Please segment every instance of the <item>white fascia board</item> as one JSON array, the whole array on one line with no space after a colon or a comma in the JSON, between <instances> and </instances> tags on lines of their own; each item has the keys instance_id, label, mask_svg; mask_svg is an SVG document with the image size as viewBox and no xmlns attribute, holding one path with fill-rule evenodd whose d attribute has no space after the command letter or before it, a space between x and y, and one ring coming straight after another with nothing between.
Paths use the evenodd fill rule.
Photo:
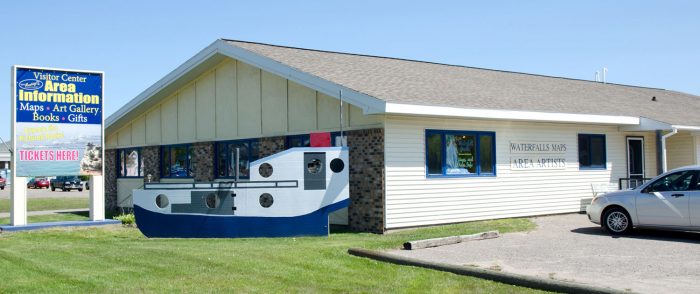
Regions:
<instances>
[{"instance_id":1,"label":"white fascia board","mask_svg":"<svg viewBox=\"0 0 700 294\"><path fill-rule=\"evenodd\" d=\"M304 72L287 65L257 54L229 43L224 40L219 40L214 43L219 45L218 48L221 53L227 56L254 66L320 92L332 97L339 98L339 94L342 89L343 101L350 103L363 109L363 113L380 113L384 111L385 107L385 102L379 99Z\"/></svg>"},{"instance_id":2,"label":"white fascia board","mask_svg":"<svg viewBox=\"0 0 700 294\"><path fill-rule=\"evenodd\" d=\"M667 130L671 130L675 127L670 124L664 122L651 119L644 117L640 117L640 122L638 125L628 126L623 126L618 129L621 131L633 132L638 131L646 131Z\"/></svg>"},{"instance_id":3,"label":"white fascia board","mask_svg":"<svg viewBox=\"0 0 700 294\"><path fill-rule=\"evenodd\" d=\"M696 131L700 131L700 126L695 126L677 125L673 125L672 127L677 129L679 130Z\"/></svg>"},{"instance_id":4,"label":"white fascia board","mask_svg":"<svg viewBox=\"0 0 700 294\"><path fill-rule=\"evenodd\" d=\"M216 54L218 43L214 42L171 72L154 84L145 90L114 113L105 120L105 128L109 127L127 114L135 109L143 103L149 98L170 84L184 75L190 70Z\"/></svg>"},{"instance_id":5,"label":"white fascia board","mask_svg":"<svg viewBox=\"0 0 700 294\"><path fill-rule=\"evenodd\" d=\"M485 119L508 120L550 122L575 123L612 124L619 125L637 125L641 122L639 117L597 115L558 113L523 111L476 109L435 106L414 105L406 104L386 103L386 114L400 114L430 116L451 117Z\"/></svg>"}]
</instances>

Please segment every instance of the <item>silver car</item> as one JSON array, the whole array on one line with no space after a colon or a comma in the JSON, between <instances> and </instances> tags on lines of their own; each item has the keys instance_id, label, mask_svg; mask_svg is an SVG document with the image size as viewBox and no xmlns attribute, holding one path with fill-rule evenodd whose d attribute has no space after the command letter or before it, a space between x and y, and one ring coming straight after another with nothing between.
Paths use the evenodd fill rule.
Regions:
<instances>
[{"instance_id":1,"label":"silver car","mask_svg":"<svg viewBox=\"0 0 700 294\"><path fill-rule=\"evenodd\" d=\"M700 231L700 166L688 166L670 171L656 177L633 190L626 190L611 192L593 198L591 205L587 206L586 211L589 218L593 223L599 224L612 234L621 234L628 233L634 227L641 227L693 231Z\"/></svg>"}]
</instances>

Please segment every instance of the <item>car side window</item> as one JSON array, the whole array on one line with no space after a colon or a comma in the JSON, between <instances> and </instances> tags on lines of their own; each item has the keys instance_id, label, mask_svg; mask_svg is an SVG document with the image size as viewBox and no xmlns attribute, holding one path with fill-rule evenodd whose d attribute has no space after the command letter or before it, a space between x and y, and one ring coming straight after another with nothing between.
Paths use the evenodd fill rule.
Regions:
<instances>
[{"instance_id":1,"label":"car side window","mask_svg":"<svg viewBox=\"0 0 700 294\"><path fill-rule=\"evenodd\" d=\"M656 181L649 186L648 191L649 192L680 191L686 191L691 190L691 184L694 183L694 179L695 171L682 171L676 173L670 174Z\"/></svg>"},{"instance_id":2,"label":"car side window","mask_svg":"<svg viewBox=\"0 0 700 294\"><path fill-rule=\"evenodd\" d=\"M696 171L694 172L695 176L694 183L690 185L692 185L692 186L690 190L693 190L700 191L700 171Z\"/></svg>"}]
</instances>

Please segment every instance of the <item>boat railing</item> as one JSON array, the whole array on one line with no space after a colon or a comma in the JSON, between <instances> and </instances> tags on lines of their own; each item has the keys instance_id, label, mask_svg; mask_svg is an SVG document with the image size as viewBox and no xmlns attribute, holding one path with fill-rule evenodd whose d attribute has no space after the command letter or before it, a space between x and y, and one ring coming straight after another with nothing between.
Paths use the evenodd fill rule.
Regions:
<instances>
[{"instance_id":1,"label":"boat railing","mask_svg":"<svg viewBox=\"0 0 700 294\"><path fill-rule=\"evenodd\" d=\"M281 180L279 181L232 181L210 182L179 183L145 183L143 188L146 190L179 190L218 189L240 189L263 188L295 188L299 187L299 180Z\"/></svg>"}]
</instances>

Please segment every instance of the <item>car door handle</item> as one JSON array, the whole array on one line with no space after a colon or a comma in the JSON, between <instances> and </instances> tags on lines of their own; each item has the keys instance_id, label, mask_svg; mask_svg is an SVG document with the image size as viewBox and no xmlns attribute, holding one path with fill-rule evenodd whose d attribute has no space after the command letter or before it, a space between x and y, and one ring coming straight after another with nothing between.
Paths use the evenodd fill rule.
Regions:
<instances>
[{"instance_id":1,"label":"car door handle","mask_svg":"<svg viewBox=\"0 0 700 294\"><path fill-rule=\"evenodd\" d=\"M683 194L673 194L670 196L678 198L678 197L682 197L685 195Z\"/></svg>"}]
</instances>

